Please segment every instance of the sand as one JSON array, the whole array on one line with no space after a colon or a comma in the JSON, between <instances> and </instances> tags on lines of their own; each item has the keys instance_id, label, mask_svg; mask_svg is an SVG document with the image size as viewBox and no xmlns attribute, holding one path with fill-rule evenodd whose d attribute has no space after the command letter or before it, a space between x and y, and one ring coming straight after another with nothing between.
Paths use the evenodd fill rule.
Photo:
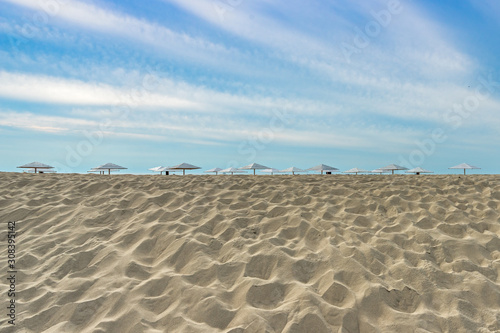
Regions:
<instances>
[{"instance_id":1,"label":"sand","mask_svg":"<svg viewBox=\"0 0 500 333\"><path fill-rule=\"evenodd\" d=\"M380 176L312 175L290 176L183 176L81 175L0 173L0 212L2 253L6 253L7 220L17 220L17 332L351 332L500 332L500 176L486 175ZM9 333L12 328L3 314L0 331ZM0 303L6 314L7 296L3 291ZM8 281L2 277L0 287L6 291Z\"/></svg>"}]
</instances>

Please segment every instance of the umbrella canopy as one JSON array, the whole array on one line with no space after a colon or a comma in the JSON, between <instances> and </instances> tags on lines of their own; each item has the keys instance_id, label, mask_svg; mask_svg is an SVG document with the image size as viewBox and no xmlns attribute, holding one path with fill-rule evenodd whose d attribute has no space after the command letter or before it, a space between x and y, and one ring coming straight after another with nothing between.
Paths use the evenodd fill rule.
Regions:
<instances>
[{"instance_id":1,"label":"umbrella canopy","mask_svg":"<svg viewBox=\"0 0 500 333\"><path fill-rule=\"evenodd\" d=\"M281 171L277 169L273 168L268 168L270 169L265 169L261 170L261 172L270 173L272 176L275 173L280 173Z\"/></svg>"},{"instance_id":2,"label":"umbrella canopy","mask_svg":"<svg viewBox=\"0 0 500 333\"><path fill-rule=\"evenodd\" d=\"M480 169L479 167L473 166L469 164L465 163L463 163L456 166L448 168L451 169L463 169L464 171L464 176L466 173L466 169Z\"/></svg>"},{"instance_id":3,"label":"umbrella canopy","mask_svg":"<svg viewBox=\"0 0 500 333\"><path fill-rule=\"evenodd\" d=\"M173 171L168 167L162 166L158 166L153 168L147 169L154 172L160 172L161 175L163 173L161 172L166 172L167 175L167 171Z\"/></svg>"},{"instance_id":4,"label":"umbrella canopy","mask_svg":"<svg viewBox=\"0 0 500 333\"><path fill-rule=\"evenodd\" d=\"M394 174L394 171L397 170L408 170L408 168L401 166L393 164L391 164L385 167L379 169L381 170L392 171L392 174Z\"/></svg>"},{"instance_id":5,"label":"umbrella canopy","mask_svg":"<svg viewBox=\"0 0 500 333\"><path fill-rule=\"evenodd\" d=\"M106 164L99 166L95 168L92 169L95 170L108 170L108 174L112 173L111 172L111 170L119 170L126 169L128 168L124 167L111 163L106 163Z\"/></svg>"},{"instance_id":6,"label":"umbrella canopy","mask_svg":"<svg viewBox=\"0 0 500 333\"><path fill-rule=\"evenodd\" d=\"M237 168L231 167L230 168L224 169L219 171L219 172L224 173L231 173L232 176L235 173L246 173L246 171L243 171Z\"/></svg>"},{"instance_id":7,"label":"umbrella canopy","mask_svg":"<svg viewBox=\"0 0 500 333\"><path fill-rule=\"evenodd\" d=\"M416 168L406 171L406 173L416 173L414 174L419 175L421 173L432 173L434 172L430 171L424 169L420 167L416 167Z\"/></svg>"},{"instance_id":8,"label":"umbrella canopy","mask_svg":"<svg viewBox=\"0 0 500 333\"><path fill-rule=\"evenodd\" d=\"M88 173L99 172L99 174L103 174L105 172L102 170L98 170L94 168L90 169L89 171L87 171Z\"/></svg>"},{"instance_id":9,"label":"umbrella canopy","mask_svg":"<svg viewBox=\"0 0 500 333\"><path fill-rule=\"evenodd\" d=\"M186 163L181 163L181 164L168 168L170 169L174 169L183 170L183 175L185 175L185 170L188 170L201 169L201 167L196 166Z\"/></svg>"},{"instance_id":10,"label":"umbrella canopy","mask_svg":"<svg viewBox=\"0 0 500 333\"><path fill-rule=\"evenodd\" d=\"M176 171L175 171L168 167L161 167L163 168L159 168L158 171L163 172L167 171L174 172L178 172Z\"/></svg>"},{"instance_id":11,"label":"umbrella canopy","mask_svg":"<svg viewBox=\"0 0 500 333\"><path fill-rule=\"evenodd\" d=\"M351 169L343 172L346 173L355 173L357 175L359 173L370 173L370 171L362 169L357 168L353 168Z\"/></svg>"},{"instance_id":12,"label":"umbrella canopy","mask_svg":"<svg viewBox=\"0 0 500 333\"><path fill-rule=\"evenodd\" d=\"M211 172L216 174L217 176L218 172L219 172L223 169L220 168L215 168L211 169L204 172Z\"/></svg>"},{"instance_id":13,"label":"umbrella canopy","mask_svg":"<svg viewBox=\"0 0 500 333\"><path fill-rule=\"evenodd\" d=\"M308 171L321 171L321 174L323 174L323 171L339 171L339 169L327 165L321 164L319 165L305 170Z\"/></svg>"},{"instance_id":14,"label":"umbrella canopy","mask_svg":"<svg viewBox=\"0 0 500 333\"><path fill-rule=\"evenodd\" d=\"M391 172L387 170L375 169L376 170L372 170L371 173L380 173L378 174L387 173Z\"/></svg>"},{"instance_id":15,"label":"umbrella canopy","mask_svg":"<svg viewBox=\"0 0 500 333\"><path fill-rule=\"evenodd\" d=\"M158 167L154 167L147 170L149 170L155 172L160 172L165 171L162 169L166 167L160 166L156 166Z\"/></svg>"},{"instance_id":16,"label":"umbrella canopy","mask_svg":"<svg viewBox=\"0 0 500 333\"><path fill-rule=\"evenodd\" d=\"M279 171L282 172L292 172L292 176L293 174L294 176L295 172L305 172L305 170L295 167L292 166L292 167Z\"/></svg>"},{"instance_id":17,"label":"umbrella canopy","mask_svg":"<svg viewBox=\"0 0 500 333\"><path fill-rule=\"evenodd\" d=\"M253 169L255 176L255 170L258 169L260 170L265 169L269 169L269 167L261 165L256 163L252 163L252 164L239 168L241 170L248 170Z\"/></svg>"},{"instance_id":18,"label":"umbrella canopy","mask_svg":"<svg viewBox=\"0 0 500 333\"><path fill-rule=\"evenodd\" d=\"M19 168L23 168L34 169L34 173L37 173L37 169L51 169L55 168L49 165L38 162L33 162L31 163L16 167Z\"/></svg>"}]
</instances>

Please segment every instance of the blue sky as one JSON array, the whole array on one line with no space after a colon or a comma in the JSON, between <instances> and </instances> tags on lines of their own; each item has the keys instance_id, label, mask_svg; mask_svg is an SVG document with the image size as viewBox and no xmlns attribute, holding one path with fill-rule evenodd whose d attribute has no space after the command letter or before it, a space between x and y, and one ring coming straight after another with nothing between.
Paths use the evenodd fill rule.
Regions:
<instances>
[{"instance_id":1,"label":"blue sky","mask_svg":"<svg viewBox=\"0 0 500 333\"><path fill-rule=\"evenodd\" d=\"M149 167L187 162L209 169L215 167L243 166L255 162L278 168L293 166L306 168L323 163L345 170L354 167L372 169L394 163L412 167L421 166L439 173L449 173L448 167L465 162L482 167L481 173L500 173L500 33L500 2L494 0L424 1L388 0L297 1L245 0L152 0L148 1L0 0L0 171L15 171L16 166L33 161L55 165L60 172L84 172L93 167L110 161L125 166L133 173L147 173Z\"/></svg>"}]
</instances>

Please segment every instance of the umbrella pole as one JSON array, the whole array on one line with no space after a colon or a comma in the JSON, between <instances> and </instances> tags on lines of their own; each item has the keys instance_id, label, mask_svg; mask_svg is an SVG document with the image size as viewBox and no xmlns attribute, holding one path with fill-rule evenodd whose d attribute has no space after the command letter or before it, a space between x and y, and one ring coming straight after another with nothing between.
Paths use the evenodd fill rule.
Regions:
<instances>
[{"instance_id":1,"label":"umbrella pole","mask_svg":"<svg viewBox=\"0 0 500 333\"><path fill-rule=\"evenodd\" d=\"M254 173L253 173L255 176L256 169L253 169Z\"/></svg>"},{"instance_id":2,"label":"umbrella pole","mask_svg":"<svg viewBox=\"0 0 500 333\"><path fill-rule=\"evenodd\" d=\"M185 175L185 169L183 169L183 175Z\"/></svg>"},{"instance_id":3,"label":"umbrella pole","mask_svg":"<svg viewBox=\"0 0 500 333\"><path fill-rule=\"evenodd\" d=\"M464 175L466 175L466 169L464 169Z\"/></svg>"}]
</instances>

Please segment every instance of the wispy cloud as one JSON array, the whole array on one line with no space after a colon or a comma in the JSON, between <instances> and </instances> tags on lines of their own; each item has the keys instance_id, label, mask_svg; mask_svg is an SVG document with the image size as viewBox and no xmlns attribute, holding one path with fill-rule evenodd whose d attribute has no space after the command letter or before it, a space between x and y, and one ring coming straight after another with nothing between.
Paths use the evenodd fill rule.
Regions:
<instances>
[{"instance_id":1,"label":"wispy cloud","mask_svg":"<svg viewBox=\"0 0 500 333\"><path fill-rule=\"evenodd\" d=\"M197 108L196 104L190 101L169 96L151 93L139 90L122 89L99 83L91 83L54 77L30 75L0 71L0 96L4 98L26 101L58 104L79 105L121 105L123 104L170 108Z\"/></svg>"},{"instance_id":2,"label":"wispy cloud","mask_svg":"<svg viewBox=\"0 0 500 333\"><path fill-rule=\"evenodd\" d=\"M127 105L136 109L149 110L170 109L186 112L206 112L228 114L240 114L254 116L267 114L273 109L280 109L299 114L323 113L328 109L330 113L334 110L326 104L318 101L301 99L290 99L258 94L242 95L216 91L202 86L196 86L180 81L148 75L140 77L133 73L129 76L134 78L135 82L128 82L125 87L121 86L113 86L96 82L85 82L78 80L47 76L15 73L0 71L0 97L7 99L46 103L89 106L114 106ZM123 78L128 75L119 75Z\"/></svg>"},{"instance_id":3,"label":"wispy cloud","mask_svg":"<svg viewBox=\"0 0 500 333\"><path fill-rule=\"evenodd\" d=\"M118 12L103 8L93 4L71 0L55 1L56 6L50 7L48 23L52 25L63 22L71 27L88 30L132 40L138 45L146 45L153 48L159 53L168 52L169 57L174 57L179 60L216 67L224 60L227 66L234 70L248 74L253 73L232 59L246 57L235 48L227 47L223 44L202 38L189 35L183 32L178 32L161 25ZM1 0L39 12L44 13L43 2L36 0ZM33 34L36 38L37 24L28 21L30 29L35 29Z\"/></svg>"},{"instance_id":4,"label":"wispy cloud","mask_svg":"<svg viewBox=\"0 0 500 333\"><path fill-rule=\"evenodd\" d=\"M272 3L260 1L242 1L230 2L199 0L186 1L178 0L163 0L172 3L206 21L230 33L280 51L292 51L297 52L301 50L305 53L311 54L318 53L325 51L325 44L317 40L314 36L306 34L295 28L293 24L289 24L285 26L274 17L274 19L264 13L265 8L273 7ZM288 6L294 6L294 4L288 4L280 3L277 9L284 14ZM336 18L333 14L332 19Z\"/></svg>"},{"instance_id":5,"label":"wispy cloud","mask_svg":"<svg viewBox=\"0 0 500 333\"><path fill-rule=\"evenodd\" d=\"M30 131L77 135L83 131L92 132L98 132L103 135L112 137L116 136L167 142L203 142L208 145L253 142L259 142L264 137L271 142L290 146L307 147L326 147L363 149L368 147L375 148L380 148L380 143L388 144L392 142L395 136L399 136L399 146L411 143L423 133L413 130L392 128L359 127L353 124L347 127L341 126L334 127L312 125L308 128L289 126L282 124L277 129L265 123L240 119L210 118L185 118L177 116L147 117L136 115L128 119L117 119L104 126L104 121L99 119L91 120L81 117L73 117L38 115L33 113L4 110L0 110L0 126L25 129ZM353 131L358 135L352 135Z\"/></svg>"}]
</instances>

